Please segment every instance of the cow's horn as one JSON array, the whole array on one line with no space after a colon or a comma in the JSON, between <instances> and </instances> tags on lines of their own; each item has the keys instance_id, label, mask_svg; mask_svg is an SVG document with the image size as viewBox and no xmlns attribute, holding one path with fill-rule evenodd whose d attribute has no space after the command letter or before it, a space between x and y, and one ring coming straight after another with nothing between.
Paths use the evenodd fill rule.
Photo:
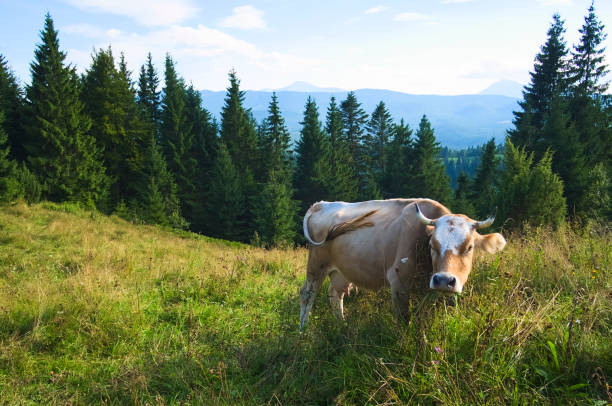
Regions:
<instances>
[{"instance_id":1,"label":"cow's horn","mask_svg":"<svg viewBox=\"0 0 612 406\"><path fill-rule=\"evenodd\" d=\"M497 207L496 206L493 212L486 220L482 221L475 221L473 225L474 229L479 229L488 227L492 225L495 219L496 211L497 211Z\"/></svg>"},{"instance_id":2,"label":"cow's horn","mask_svg":"<svg viewBox=\"0 0 612 406\"><path fill-rule=\"evenodd\" d=\"M418 203L415 203L416 210L418 219L424 224L426 225L435 226L435 220L432 220L426 217L422 214L418 205Z\"/></svg>"}]
</instances>

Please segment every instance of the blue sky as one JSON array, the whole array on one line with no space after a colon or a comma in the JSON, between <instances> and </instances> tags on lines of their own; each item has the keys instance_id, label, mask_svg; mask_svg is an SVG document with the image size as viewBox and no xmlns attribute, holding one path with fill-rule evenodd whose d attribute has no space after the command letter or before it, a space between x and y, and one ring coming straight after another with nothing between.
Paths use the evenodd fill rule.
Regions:
<instances>
[{"instance_id":1,"label":"blue sky","mask_svg":"<svg viewBox=\"0 0 612 406\"><path fill-rule=\"evenodd\" d=\"M559 12L566 23L568 45L575 42L591 0L477 0L341 1L337 0L285 1L259 0L255 1L137 0L0 0L0 50L22 82L29 82L29 67L46 11L50 12L60 33L60 47L68 53L68 58L81 72L90 64L92 49L111 45L116 53L124 51L131 71L137 72L150 50L161 74L165 52L169 52L176 61L179 73L199 89L222 90L227 86L227 73L232 68L236 69L244 89L281 88L295 81L306 81L322 87L337 87L346 89L379 88L419 94L474 94L496 81L506 79L527 83L535 55L544 41L553 13ZM612 0L598 0L595 4L597 14L609 33L612 22ZM608 64L612 38L610 34L606 43Z\"/></svg>"}]
</instances>

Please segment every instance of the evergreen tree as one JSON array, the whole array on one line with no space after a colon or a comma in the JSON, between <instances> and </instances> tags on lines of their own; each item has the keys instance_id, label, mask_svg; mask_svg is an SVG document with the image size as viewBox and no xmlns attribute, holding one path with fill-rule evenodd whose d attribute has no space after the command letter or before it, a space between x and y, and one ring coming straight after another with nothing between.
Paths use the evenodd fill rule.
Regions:
<instances>
[{"instance_id":1,"label":"evergreen tree","mask_svg":"<svg viewBox=\"0 0 612 406\"><path fill-rule=\"evenodd\" d=\"M90 134L96 139L98 146L101 151L109 180L109 192L107 209L113 209L122 201L134 199L136 194L135 185L145 165L145 157L143 151L147 141L148 131L146 124L142 121L135 99L135 94L123 56L121 56L118 70L110 47L106 50L100 50L93 55L91 65L83 77L83 90L81 94L85 113L91 118L92 124Z\"/></svg>"},{"instance_id":2,"label":"evergreen tree","mask_svg":"<svg viewBox=\"0 0 612 406\"><path fill-rule=\"evenodd\" d=\"M148 53L146 63L141 66L138 82L137 100L147 120L152 123L156 132L159 131L161 117L161 99L160 92L157 90L160 82L156 71L152 61L151 53Z\"/></svg>"},{"instance_id":3,"label":"evergreen tree","mask_svg":"<svg viewBox=\"0 0 612 406\"><path fill-rule=\"evenodd\" d=\"M240 197L245 200L241 204L245 208L242 212L244 217L240 220L243 241L248 241L255 229L253 207L256 201L258 194L257 186L255 180L255 175L261 172L258 167L258 140L255 120L250 110L246 110L243 106L244 98L244 92L239 89L240 82L236 76L236 72L232 70L229 74L230 81L221 115L220 138L226 147L232 162L240 176L241 190Z\"/></svg>"},{"instance_id":4,"label":"evergreen tree","mask_svg":"<svg viewBox=\"0 0 612 406\"><path fill-rule=\"evenodd\" d=\"M4 131L8 138L8 144L10 152L10 157L19 161L25 161L26 157L26 153L24 148L23 129L22 123L24 118L23 114L24 104L23 92L19 86L15 76L9 68L6 60L2 54L0 54L0 110L4 115L4 121L1 129Z\"/></svg>"},{"instance_id":5,"label":"evergreen tree","mask_svg":"<svg viewBox=\"0 0 612 406\"><path fill-rule=\"evenodd\" d=\"M413 172L414 154L414 149L412 137L412 131L402 118L399 124L394 124L392 130L393 137L386 149L387 162L383 182L383 195L386 198L401 197L408 197L415 191L410 186L410 176Z\"/></svg>"},{"instance_id":6,"label":"evergreen tree","mask_svg":"<svg viewBox=\"0 0 612 406\"><path fill-rule=\"evenodd\" d=\"M325 130L328 140L330 150L329 159L330 175L326 187L329 192L329 196L330 200L353 201L357 199L358 193L358 180L356 174L353 170L354 166L354 162L347 144L343 138L343 125L341 112L336 102L336 98L332 96L327 110Z\"/></svg>"},{"instance_id":7,"label":"evergreen tree","mask_svg":"<svg viewBox=\"0 0 612 406\"><path fill-rule=\"evenodd\" d=\"M382 184L382 179L385 172L386 158L385 150L389 141L393 127L393 122L384 102L380 101L371 115L366 127L367 131L364 141L365 150L368 157L369 171L373 174L374 178L378 184Z\"/></svg>"},{"instance_id":8,"label":"evergreen tree","mask_svg":"<svg viewBox=\"0 0 612 406\"><path fill-rule=\"evenodd\" d=\"M568 75L575 93L586 95L604 94L609 86L609 82L604 79L609 71L605 62L605 48L602 46L608 36L604 31L605 26L600 22L595 13L593 2L588 10L588 14L585 18L585 22L579 31L581 35L578 45L573 46L572 57Z\"/></svg>"},{"instance_id":9,"label":"evergreen tree","mask_svg":"<svg viewBox=\"0 0 612 406\"><path fill-rule=\"evenodd\" d=\"M368 173L368 159L364 149L363 140L364 142L365 127L368 117L365 111L361 108L361 104L357 100L355 93L351 91L347 94L347 98L341 102L341 113L344 129L343 138L347 145L350 153L353 159L353 170L358 180L358 200L367 200L373 198L372 194L376 192L372 187L371 178Z\"/></svg>"},{"instance_id":10,"label":"evergreen tree","mask_svg":"<svg viewBox=\"0 0 612 406\"><path fill-rule=\"evenodd\" d=\"M207 230L208 219L205 210L211 179L210 179L218 147L218 142L216 125L210 113L202 107L202 99L200 94L191 84L186 91L186 106L187 120L192 124L193 138L193 142L189 156L196 160L196 165L193 181L194 185L194 191L186 203L189 207L191 230L205 233Z\"/></svg>"},{"instance_id":11,"label":"evergreen tree","mask_svg":"<svg viewBox=\"0 0 612 406\"><path fill-rule=\"evenodd\" d=\"M579 31L581 35L578 45L574 45L568 76L571 83L569 109L584 150L589 152L585 155L585 160L588 166L592 168L600 162L608 169L608 176L612 174L612 131L610 111L606 109L605 98L604 94L610 85L606 77L609 72L605 63L605 49L603 45L607 36L604 30L604 26L598 19L595 13L593 4L591 4L583 25Z\"/></svg>"},{"instance_id":12,"label":"evergreen tree","mask_svg":"<svg viewBox=\"0 0 612 406\"><path fill-rule=\"evenodd\" d=\"M9 155L10 147L8 144L8 138L3 128L4 120L4 114L2 110L0 110L0 202L5 202L13 200L21 195L22 191L17 176L17 165L15 161L11 159Z\"/></svg>"},{"instance_id":13,"label":"evergreen tree","mask_svg":"<svg viewBox=\"0 0 612 406\"><path fill-rule=\"evenodd\" d=\"M197 164L195 157L191 154L194 142L193 123L188 120L186 101L186 89L183 79L179 77L175 69L174 60L167 54L165 61L165 78L163 92L161 118L162 118L160 135L162 150L169 169L173 175L178 188L178 195L181 206L181 212L189 222L193 216L191 212L195 189L194 180L196 176Z\"/></svg>"},{"instance_id":14,"label":"evergreen tree","mask_svg":"<svg viewBox=\"0 0 612 406\"><path fill-rule=\"evenodd\" d=\"M291 139L283 117L282 117L278 103L278 99L274 91L268 109L268 115L262 125L262 154L265 159L264 168L265 178L270 171L277 171L286 179L290 179L290 169L291 161L289 148Z\"/></svg>"},{"instance_id":15,"label":"evergreen tree","mask_svg":"<svg viewBox=\"0 0 612 406\"><path fill-rule=\"evenodd\" d=\"M476 216L476 212L470 196L471 181L469 177L465 172L461 171L457 179L457 186L455 193L453 204L453 212L467 215L468 217L475 218Z\"/></svg>"},{"instance_id":16,"label":"evergreen tree","mask_svg":"<svg viewBox=\"0 0 612 406\"><path fill-rule=\"evenodd\" d=\"M44 197L50 200L79 202L92 207L101 197L105 189L106 181L104 170L94 138L89 135L91 123L83 112L83 107L79 97L79 81L73 67L64 65L65 53L59 50L59 41L51 17L47 13L44 28L41 33L41 42L35 50L35 60L30 67L32 75L31 83L27 90L29 124L27 128L27 141L26 148L30 165L43 185Z\"/></svg>"},{"instance_id":17,"label":"evergreen tree","mask_svg":"<svg viewBox=\"0 0 612 406\"><path fill-rule=\"evenodd\" d=\"M533 164L534 152L526 152L525 147L517 148L507 137L505 149L504 169L502 173L497 202L499 209L498 217L502 219L511 220L510 226L519 227L524 223L529 223L536 226L547 224L557 226L564 221L566 210L566 204L563 194L563 183L559 177L552 172L552 163L551 154L548 150L537 164Z\"/></svg>"},{"instance_id":18,"label":"evergreen tree","mask_svg":"<svg viewBox=\"0 0 612 406\"><path fill-rule=\"evenodd\" d=\"M211 219L208 229L213 236L230 240L240 240L245 241L248 236L246 235L244 222L246 210L245 203L246 201L243 194L241 175L234 165L228 150L222 141L219 146L219 150L213 168L208 200L207 204L208 218Z\"/></svg>"},{"instance_id":19,"label":"evergreen tree","mask_svg":"<svg viewBox=\"0 0 612 406\"><path fill-rule=\"evenodd\" d=\"M427 197L439 201L444 204L450 203L451 193L448 176L446 175L444 166L439 157L441 149L435 137L434 132L429 121L425 115L421 119L416 135L414 154L415 158L414 163L414 171L411 184L413 197Z\"/></svg>"},{"instance_id":20,"label":"evergreen tree","mask_svg":"<svg viewBox=\"0 0 612 406\"><path fill-rule=\"evenodd\" d=\"M565 31L564 23L559 15L555 13L551 26L548 31L548 38L535 58L534 71L530 73L531 81L525 88L523 92L523 100L518 103L522 110L514 113L514 121L515 129L509 131L512 142L518 146L524 146L530 150L535 151L537 156L541 156L549 146L549 140L544 139L541 131L544 126L546 118L550 111L553 99L557 96L563 94L567 91L567 81L565 76L566 66L566 57L568 53L563 35Z\"/></svg>"},{"instance_id":21,"label":"evergreen tree","mask_svg":"<svg viewBox=\"0 0 612 406\"><path fill-rule=\"evenodd\" d=\"M267 182L264 184L254 207L254 215L257 235L264 246L280 246L292 243L296 235L295 225L297 206L296 202L292 198L292 191L291 184L287 182L286 174L272 169L269 175Z\"/></svg>"},{"instance_id":22,"label":"evergreen tree","mask_svg":"<svg viewBox=\"0 0 612 406\"><path fill-rule=\"evenodd\" d=\"M488 143L483 146L479 167L476 170L476 174L472 186L470 196L474 205L476 217L483 217L489 214L493 208L495 203L497 173L497 169L499 162L495 155L496 151L495 139L493 137Z\"/></svg>"},{"instance_id":23,"label":"evergreen tree","mask_svg":"<svg viewBox=\"0 0 612 406\"><path fill-rule=\"evenodd\" d=\"M227 89L227 93L221 115L221 127L220 136L239 172L243 174L249 173L252 177L256 166L257 156L257 134L250 115L243 106L244 98L244 92L239 89L240 82L236 75L236 73L233 69L229 74L230 85Z\"/></svg>"},{"instance_id":24,"label":"evergreen tree","mask_svg":"<svg viewBox=\"0 0 612 406\"><path fill-rule=\"evenodd\" d=\"M329 160L330 151L328 141L321 128L318 109L315 101L309 96L306 103L305 108L300 135L296 148L297 157L295 177L295 181L296 197L301 203L302 214L316 201L328 199L329 191L326 186L329 184L330 172Z\"/></svg>"},{"instance_id":25,"label":"evergreen tree","mask_svg":"<svg viewBox=\"0 0 612 406\"><path fill-rule=\"evenodd\" d=\"M141 209L138 217L150 223L154 223L164 225L168 225L177 228L187 228L188 224L181 214L180 204L178 196L178 189L173 177L168 169L160 148L157 144L156 138L150 133L146 150L148 158L139 183L141 189L138 200L129 203Z\"/></svg>"}]
</instances>

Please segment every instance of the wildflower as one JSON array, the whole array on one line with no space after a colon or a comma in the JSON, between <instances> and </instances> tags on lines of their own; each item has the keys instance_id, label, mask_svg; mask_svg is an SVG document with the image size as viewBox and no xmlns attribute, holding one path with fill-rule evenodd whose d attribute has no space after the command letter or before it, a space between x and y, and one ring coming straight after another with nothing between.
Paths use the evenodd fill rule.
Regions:
<instances>
[{"instance_id":1,"label":"wildflower","mask_svg":"<svg viewBox=\"0 0 612 406\"><path fill-rule=\"evenodd\" d=\"M436 352L443 352L441 348L440 347L436 347L434 348Z\"/></svg>"}]
</instances>

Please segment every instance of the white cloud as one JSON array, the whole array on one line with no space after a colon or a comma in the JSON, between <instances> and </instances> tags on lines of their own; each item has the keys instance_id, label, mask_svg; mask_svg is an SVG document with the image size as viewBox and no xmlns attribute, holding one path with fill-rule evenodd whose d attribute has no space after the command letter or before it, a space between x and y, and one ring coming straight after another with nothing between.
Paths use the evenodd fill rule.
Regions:
<instances>
[{"instance_id":1,"label":"white cloud","mask_svg":"<svg viewBox=\"0 0 612 406\"><path fill-rule=\"evenodd\" d=\"M394 21L408 22L409 21L420 21L429 20L430 18L429 16L421 13L413 12L406 12L398 14L394 17Z\"/></svg>"},{"instance_id":2,"label":"white cloud","mask_svg":"<svg viewBox=\"0 0 612 406\"><path fill-rule=\"evenodd\" d=\"M389 8L388 6L380 5L373 7L366 10L365 13L366 14L372 14L377 13L388 10Z\"/></svg>"},{"instance_id":3,"label":"white cloud","mask_svg":"<svg viewBox=\"0 0 612 406\"><path fill-rule=\"evenodd\" d=\"M250 5L245 5L233 8L233 13L231 16L227 17L220 21L220 25L224 27L243 29L264 29L268 26L263 18L264 12Z\"/></svg>"},{"instance_id":4,"label":"white cloud","mask_svg":"<svg viewBox=\"0 0 612 406\"><path fill-rule=\"evenodd\" d=\"M193 16L197 13L198 9L193 5L191 0L175 0L171 1L161 0L64 0L70 4L84 10L101 13L105 13L123 16L131 18L143 25L151 26L170 25L179 23Z\"/></svg>"},{"instance_id":5,"label":"white cloud","mask_svg":"<svg viewBox=\"0 0 612 406\"><path fill-rule=\"evenodd\" d=\"M289 82L320 71L328 65L325 60L286 53L263 51L250 42L238 39L220 30L200 25L194 27L175 25L142 33L133 33L117 30L107 30L92 25L71 27L70 32L80 36L85 31L96 38L94 49L106 48L110 44L116 54L124 52L131 72L136 72L144 61L148 52L152 54L160 74L163 72L163 56L168 52L176 62L178 72L188 81L192 81L196 88L222 90L226 84L227 72L232 68L236 68L246 88L273 87L283 80ZM86 49L69 49L68 56L70 61L77 64L78 71L83 72L91 62L91 51Z\"/></svg>"},{"instance_id":6,"label":"white cloud","mask_svg":"<svg viewBox=\"0 0 612 406\"><path fill-rule=\"evenodd\" d=\"M473 1L474 0L442 0L441 3L444 4L452 4L461 3L465 3Z\"/></svg>"},{"instance_id":7,"label":"white cloud","mask_svg":"<svg viewBox=\"0 0 612 406\"><path fill-rule=\"evenodd\" d=\"M561 6L570 5L572 4L572 0L535 0L539 3L544 4L542 5Z\"/></svg>"}]
</instances>

